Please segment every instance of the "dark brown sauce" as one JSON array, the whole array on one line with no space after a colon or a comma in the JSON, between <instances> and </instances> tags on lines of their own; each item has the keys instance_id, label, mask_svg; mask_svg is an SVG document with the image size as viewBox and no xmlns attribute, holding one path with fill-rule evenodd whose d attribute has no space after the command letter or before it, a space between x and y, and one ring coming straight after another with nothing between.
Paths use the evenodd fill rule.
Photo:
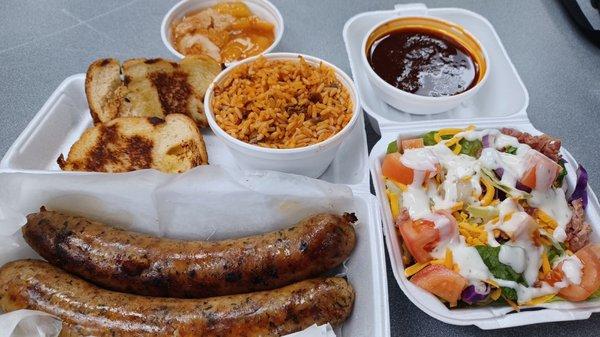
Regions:
<instances>
[{"instance_id":1,"label":"dark brown sauce","mask_svg":"<svg viewBox=\"0 0 600 337\"><path fill-rule=\"evenodd\" d=\"M401 90L423 96L439 97L456 95L473 87L477 82L479 67L474 58L466 48L451 38L438 32L419 28L410 27L393 31L376 40L370 47L368 60L374 71L385 81Z\"/></svg>"}]
</instances>

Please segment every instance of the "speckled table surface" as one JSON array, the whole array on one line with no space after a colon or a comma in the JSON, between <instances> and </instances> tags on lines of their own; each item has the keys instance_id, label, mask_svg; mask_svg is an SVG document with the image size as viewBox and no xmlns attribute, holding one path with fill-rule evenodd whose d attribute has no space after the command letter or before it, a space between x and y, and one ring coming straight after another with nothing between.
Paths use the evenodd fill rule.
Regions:
<instances>
[{"instance_id":1,"label":"speckled table surface","mask_svg":"<svg viewBox=\"0 0 600 337\"><path fill-rule=\"evenodd\" d=\"M84 72L90 62L100 57L111 56L123 59L132 57L171 56L161 42L159 29L162 18L175 1L157 0L146 1L88 0L1 0L0 5L0 153L4 153L62 80L73 74ZM600 156L597 135L600 124L600 50L581 35L558 1L540 0L519 1L465 0L443 1L423 1L430 7L460 7L472 10L488 18L495 27L529 92L530 102L527 111L532 122L538 129L561 138L563 143L590 172L590 185L596 190L600 189ZM334 63L350 74L342 36L343 24L351 17L360 12L392 8L398 0L272 0L284 17L286 29L278 50L300 52L317 56ZM483 331L475 327L451 326L433 319L413 305L399 289L387 261L392 336L473 336L478 335L501 336L513 334L526 336L596 336L600 334L600 315L593 315L589 320L546 324L493 331ZM372 147L379 138L367 124L368 144Z\"/></svg>"}]
</instances>

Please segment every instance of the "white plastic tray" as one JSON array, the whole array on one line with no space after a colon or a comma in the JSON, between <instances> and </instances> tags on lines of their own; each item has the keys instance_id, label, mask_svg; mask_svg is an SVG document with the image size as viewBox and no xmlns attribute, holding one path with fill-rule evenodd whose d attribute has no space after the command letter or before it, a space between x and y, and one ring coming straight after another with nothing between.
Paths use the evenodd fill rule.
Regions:
<instances>
[{"instance_id":1,"label":"white plastic tray","mask_svg":"<svg viewBox=\"0 0 600 337\"><path fill-rule=\"evenodd\" d=\"M56 161L61 152L66 156L72 144L78 139L85 129L92 126L92 122L84 90L85 74L79 74L67 78L59 86L8 150L0 163L0 170L4 170L24 172L41 171L50 171L57 174L69 174L69 172L61 172ZM319 178L328 182L345 184L368 191L369 183L366 136L362 114L356 126L348 138L341 146L336 157L325 173ZM207 149L210 165L235 166L235 161L228 149L210 130L204 129L203 134Z\"/></svg>"},{"instance_id":2,"label":"white plastic tray","mask_svg":"<svg viewBox=\"0 0 600 337\"><path fill-rule=\"evenodd\" d=\"M399 137L408 138L445 127L464 127L473 124L480 128L512 127L535 134L541 133L533 127L527 118L528 93L492 25L480 15L463 9L451 8L429 9L423 4L396 5L393 10L362 13L348 20L344 28L344 38L355 82L362 104L374 128L380 132L381 138L370 152L370 168L376 194L380 204L387 247L394 275L401 289L414 304L429 315L446 323L458 325L474 325L484 329L494 329L546 322L586 319L594 312L600 311L600 300L579 303L561 302L547 303L539 310L514 312L511 307L476 307L450 310L433 295L414 285L405 277L397 231L394 226L381 172L381 163L389 143ZM427 15L458 23L464 26L483 43L490 57L490 75L487 82L474 99L446 113L425 116L408 114L392 108L379 99L371 87L360 62L362 39L372 26L393 17ZM586 214L594 230L591 241L600 242L600 204L588 185L589 203ZM568 162L567 168L569 172L567 182L572 188L575 184L577 163L567 151L562 149L563 156Z\"/></svg>"},{"instance_id":3,"label":"white plastic tray","mask_svg":"<svg viewBox=\"0 0 600 337\"><path fill-rule=\"evenodd\" d=\"M195 188L182 190L177 182L180 177L173 177L169 188L165 190L165 180L172 179L155 171L146 170L122 174L117 177L94 173L76 173L69 175L57 175L46 172L0 172L0 203L5 211L18 214L26 214L37 211L42 203L54 209L80 214L82 211L92 216L99 214L109 214L110 222L130 226L133 218L141 218L144 223L159 222L151 214L159 212L162 204L156 205L153 201L156 193L182 193L183 198L169 198L169 209L189 209L191 204L189 200L197 200L202 197L194 198ZM345 274L356 291L356 297L353 312L349 318L336 332L338 337L389 337L389 314L386 275L380 212L376 198L368 192L353 190L354 198L345 207L334 211L345 211L347 207L353 210L359 219L356 225L357 244L347 263L337 271ZM14 259L39 257L24 241L19 230L13 235L3 239L5 244L20 248L7 255L6 250L0 249L0 265ZM221 238L239 237L236 226L219 226L210 236ZM277 195L281 195L281 200L296 203L300 200L296 189L286 192L286 186L278 186ZM257 174L251 174L243 177L243 194L253 196L257 199L256 193L257 188L245 188L263 180L252 181ZM193 216L184 216L188 226L196 226ZM303 177L292 176L295 186L301 185ZM304 204L295 206L290 213L296 214L301 211ZM140 204L144 204L145 209L153 209L140 216ZM278 211L282 204L269 203L264 207L275 207ZM0 220L6 222L7 213L0 212ZM186 234L185 237L203 239L193 234ZM202 214L202 210L192 210L190 214ZM84 182L92 181L98 186L90 186ZM123 181L135 181L135 184L123 184ZM226 221L228 215L224 214L220 218ZM46 186L43 190L36 190L40 186ZM219 192L214 192L219 197L224 198ZM110 191L108 197L103 191ZM7 225L14 226L11 220ZM89 175L95 176L91 181ZM159 187L152 192L155 185ZM305 178L310 183L311 178ZM315 207L306 205L305 208Z\"/></svg>"}]
</instances>

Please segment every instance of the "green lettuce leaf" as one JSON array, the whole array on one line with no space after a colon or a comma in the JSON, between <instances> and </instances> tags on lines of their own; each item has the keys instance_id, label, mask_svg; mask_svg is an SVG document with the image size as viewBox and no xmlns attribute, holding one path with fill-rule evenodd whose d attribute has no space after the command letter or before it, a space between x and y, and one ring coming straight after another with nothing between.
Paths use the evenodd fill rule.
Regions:
<instances>
[{"instance_id":1,"label":"green lettuce leaf","mask_svg":"<svg viewBox=\"0 0 600 337\"><path fill-rule=\"evenodd\" d=\"M499 253L501 247L481 246L476 246L476 248L483 261L495 278L512 281L525 285L525 282L521 274L514 271L511 267L504 264L499 261ZM501 287L503 295L510 300L517 301L517 294L514 289L506 287Z\"/></svg>"},{"instance_id":2,"label":"green lettuce leaf","mask_svg":"<svg viewBox=\"0 0 600 337\"><path fill-rule=\"evenodd\" d=\"M461 139L459 143L461 145L461 149L460 153L468 155L473 157L478 158L483 148L483 145L481 141L477 139L470 141L465 139Z\"/></svg>"},{"instance_id":3,"label":"green lettuce leaf","mask_svg":"<svg viewBox=\"0 0 600 337\"><path fill-rule=\"evenodd\" d=\"M567 174L567 170L565 165L566 161L565 160L561 158L558 162L562 169L561 170L556 179L554 183L554 187L558 187L557 188L562 186L564 179Z\"/></svg>"},{"instance_id":4,"label":"green lettuce leaf","mask_svg":"<svg viewBox=\"0 0 600 337\"><path fill-rule=\"evenodd\" d=\"M393 140L395 141L390 142L387 147L387 151L386 152L387 154L394 153L398 152L398 145L397 141Z\"/></svg>"},{"instance_id":5,"label":"green lettuce leaf","mask_svg":"<svg viewBox=\"0 0 600 337\"><path fill-rule=\"evenodd\" d=\"M434 137L435 135L438 131L431 131L422 135L421 137L423 140L425 146L432 146L437 144ZM445 140L449 139L453 137L452 135L445 135L440 137L444 140Z\"/></svg>"},{"instance_id":6,"label":"green lettuce leaf","mask_svg":"<svg viewBox=\"0 0 600 337\"><path fill-rule=\"evenodd\" d=\"M517 151L517 148L512 146L509 146L505 148L505 153L516 155Z\"/></svg>"}]
</instances>

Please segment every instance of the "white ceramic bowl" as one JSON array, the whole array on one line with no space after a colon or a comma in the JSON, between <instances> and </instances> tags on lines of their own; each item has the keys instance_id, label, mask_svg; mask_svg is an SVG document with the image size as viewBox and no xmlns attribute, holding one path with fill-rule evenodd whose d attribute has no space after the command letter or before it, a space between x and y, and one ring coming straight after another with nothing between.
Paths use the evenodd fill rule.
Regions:
<instances>
[{"instance_id":1,"label":"white ceramic bowl","mask_svg":"<svg viewBox=\"0 0 600 337\"><path fill-rule=\"evenodd\" d=\"M180 59L186 57L176 50L172 44L171 39L171 23L182 18L187 14L201 9L211 7L223 1L224 0L183 0L170 9L163 19L161 26L161 37L164 44L170 52ZM262 54L268 53L276 47L281 40L284 30L284 23L283 18L280 12L272 3L267 0L239 0L246 4L254 14L264 20L273 24L275 28L275 38L273 42Z\"/></svg>"},{"instance_id":2,"label":"white ceramic bowl","mask_svg":"<svg viewBox=\"0 0 600 337\"><path fill-rule=\"evenodd\" d=\"M366 72L368 79L378 96L389 105L399 110L413 114L425 115L439 113L453 109L465 101L473 97L485 83L487 80L490 67L488 54L483 46L474 36L461 26L448 21L426 16L420 17L396 17L382 22L376 25L367 33L362 42L362 50L361 63ZM369 63L367 56L370 38L378 29L386 25L393 24L402 20L412 20L410 19L438 22L439 25L447 27L453 34L458 34L476 45L481 52L485 65L480 65L483 72L483 77L471 88L459 94L450 96L435 97L423 96L407 92L397 88L383 80L372 68Z\"/></svg>"},{"instance_id":3,"label":"white ceramic bowl","mask_svg":"<svg viewBox=\"0 0 600 337\"><path fill-rule=\"evenodd\" d=\"M254 61L258 56L246 59L235 64L220 73L209 87L205 95L204 104L205 113L210 127L220 140L222 140L232 153L239 166L246 169L260 169L273 170L303 175L315 178L321 176L333 160L342 142L348 137L355 126L360 112L360 105L358 95L353 82L348 75L334 65L315 57L294 53L272 53L263 56L269 59L297 60L300 55L310 64L317 65L321 62L327 66L333 68L339 81L346 87L352 100L353 108L353 114L347 125L333 136L319 143L304 147L288 149L273 149L247 143L233 137L223 130L216 122L212 108L212 103L215 85L222 81L231 71L240 65Z\"/></svg>"}]
</instances>

